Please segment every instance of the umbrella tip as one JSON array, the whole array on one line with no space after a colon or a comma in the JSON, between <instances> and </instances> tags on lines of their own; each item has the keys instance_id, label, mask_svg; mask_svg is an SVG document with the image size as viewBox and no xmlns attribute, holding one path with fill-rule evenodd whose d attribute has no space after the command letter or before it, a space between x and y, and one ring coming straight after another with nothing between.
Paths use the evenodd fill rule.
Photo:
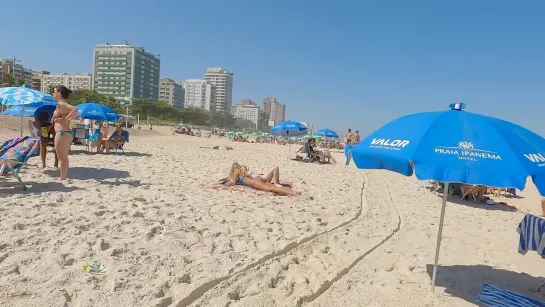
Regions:
<instances>
[{"instance_id":1,"label":"umbrella tip","mask_svg":"<svg viewBox=\"0 0 545 307\"><path fill-rule=\"evenodd\" d=\"M450 104L449 107L453 110L461 111L461 110L465 109L465 103L452 103L454 104Z\"/></svg>"}]
</instances>

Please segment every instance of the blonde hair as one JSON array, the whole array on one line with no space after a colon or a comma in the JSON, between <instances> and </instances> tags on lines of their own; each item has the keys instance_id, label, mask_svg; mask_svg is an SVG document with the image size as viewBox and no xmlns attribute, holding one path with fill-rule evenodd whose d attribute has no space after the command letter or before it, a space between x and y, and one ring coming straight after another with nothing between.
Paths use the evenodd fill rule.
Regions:
<instances>
[{"instance_id":1,"label":"blonde hair","mask_svg":"<svg viewBox=\"0 0 545 307\"><path fill-rule=\"evenodd\" d=\"M246 167L236 162L234 162L231 167L229 174L229 179L231 183L236 184L238 179L246 176Z\"/></svg>"}]
</instances>

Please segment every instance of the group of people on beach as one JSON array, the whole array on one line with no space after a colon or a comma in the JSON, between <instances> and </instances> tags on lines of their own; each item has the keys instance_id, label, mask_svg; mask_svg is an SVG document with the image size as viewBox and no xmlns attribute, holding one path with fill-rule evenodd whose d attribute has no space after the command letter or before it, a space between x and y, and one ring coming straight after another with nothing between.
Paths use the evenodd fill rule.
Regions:
<instances>
[{"instance_id":1,"label":"group of people on beach","mask_svg":"<svg viewBox=\"0 0 545 307\"><path fill-rule=\"evenodd\" d=\"M345 144L348 145L357 145L360 141L360 136L359 131L357 131L354 133L353 134L351 129L348 129L348 130L345 136Z\"/></svg>"},{"instance_id":2,"label":"group of people on beach","mask_svg":"<svg viewBox=\"0 0 545 307\"><path fill-rule=\"evenodd\" d=\"M60 168L60 181L67 180L69 168L69 162L68 158L71 145L74 140L74 130L71 129L70 123L79 116L76 108L68 103L69 96L73 92L63 85L58 85L53 89L52 96L56 99L58 103L52 115L47 111L43 111L38 114L33 121L29 121L29 128L32 135L40 140L40 154L42 165L42 169L46 167L47 146L53 145L55 158L54 167ZM108 139L101 138L95 142L97 147L97 153L102 146L108 152L112 149L116 148L118 142L125 139L122 128L117 127L116 132ZM98 126L99 131L101 124L96 122L92 125Z\"/></svg>"}]
</instances>

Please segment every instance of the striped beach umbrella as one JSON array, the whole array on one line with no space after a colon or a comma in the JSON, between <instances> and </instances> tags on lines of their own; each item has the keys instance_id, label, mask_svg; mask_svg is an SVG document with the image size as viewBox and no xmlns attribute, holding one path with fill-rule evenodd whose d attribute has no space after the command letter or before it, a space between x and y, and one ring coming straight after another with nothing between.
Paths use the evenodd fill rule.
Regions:
<instances>
[{"instance_id":1,"label":"striped beach umbrella","mask_svg":"<svg viewBox=\"0 0 545 307\"><path fill-rule=\"evenodd\" d=\"M44 103L57 104L57 101L50 95L43 92L32 89L25 86L19 87L8 87L0 88L0 103L7 106L22 105L27 105L40 103Z\"/></svg>"}]
</instances>

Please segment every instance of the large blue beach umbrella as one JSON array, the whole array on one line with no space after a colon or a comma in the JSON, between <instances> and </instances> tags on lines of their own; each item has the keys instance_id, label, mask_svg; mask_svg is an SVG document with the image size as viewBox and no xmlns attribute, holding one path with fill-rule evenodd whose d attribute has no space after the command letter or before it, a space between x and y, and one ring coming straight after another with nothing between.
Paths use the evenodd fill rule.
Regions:
<instances>
[{"instance_id":1,"label":"large blue beach umbrella","mask_svg":"<svg viewBox=\"0 0 545 307\"><path fill-rule=\"evenodd\" d=\"M57 101L49 94L29 88L25 86L19 87L8 87L0 88L0 103L7 106L22 105L29 105L39 103L46 103L57 104Z\"/></svg>"},{"instance_id":2,"label":"large blue beach umbrella","mask_svg":"<svg viewBox=\"0 0 545 307\"><path fill-rule=\"evenodd\" d=\"M359 169L387 169L408 176L414 173L419 180L434 180L445 182L432 281L432 290L435 286L436 272L439 254L449 182L498 187L524 189L527 177L531 176L541 195L545 195L545 139L535 133L515 124L495 118L463 111L465 104L457 103L450 106L451 110L446 111L421 113L404 116L389 123L377 130L361 141L358 145L346 147L347 165L352 159Z\"/></svg>"},{"instance_id":3,"label":"large blue beach umbrella","mask_svg":"<svg viewBox=\"0 0 545 307\"><path fill-rule=\"evenodd\" d=\"M308 127L299 122L291 121L286 121L277 125L272 128L271 129L270 134L276 136L288 136L288 137L304 135L308 133Z\"/></svg>"},{"instance_id":4,"label":"large blue beach umbrella","mask_svg":"<svg viewBox=\"0 0 545 307\"><path fill-rule=\"evenodd\" d=\"M21 106L13 106L6 110L1 113L0 114L10 116L14 116L33 117L37 117L41 111L46 111L50 113L50 117L56 108L56 104L48 104L50 103L44 104L39 103L35 104Z\"/></svg>"},{"instance_id":5,"label":"large blue beach umbrella","mask_svg":"<svg viewBox=\"0 0 545 307\"><path fill-rule=\"evenodd\" d=\"M330 129L326 128L322 129L321 129L316 132L316 135L324 137L333 138L339 138L338 134L334 131Z\"/></svg>"},{"instance_id":6,"label":"large blue beach umbrella","mask_svg":"<svg viewBox=\"0 0 545 307\"><path fill-rule=\"evenodd\" d=\"M88 103L84 103L75 106L78 110L78 115L85 119L97 120L106 121L116 121L119 119L119 115L111 108L101 104L93 102Z\"/></svg>"},{"instance_id":7,"label":"large blue beach umbrella","mask_svg":"<svg viewBox=\"0 0 545 307\"><path fill-rule=\"evenodd\" d=\"M21 113L21 137L23 134L23 118L25 113L24 110L27 106L38 104L57 104L57 101L50 95L40 91L35 90L25 86L18 87L8 87L0 88L0 104L7 106L22 106Z\"/></svg>"}]
</instances>

